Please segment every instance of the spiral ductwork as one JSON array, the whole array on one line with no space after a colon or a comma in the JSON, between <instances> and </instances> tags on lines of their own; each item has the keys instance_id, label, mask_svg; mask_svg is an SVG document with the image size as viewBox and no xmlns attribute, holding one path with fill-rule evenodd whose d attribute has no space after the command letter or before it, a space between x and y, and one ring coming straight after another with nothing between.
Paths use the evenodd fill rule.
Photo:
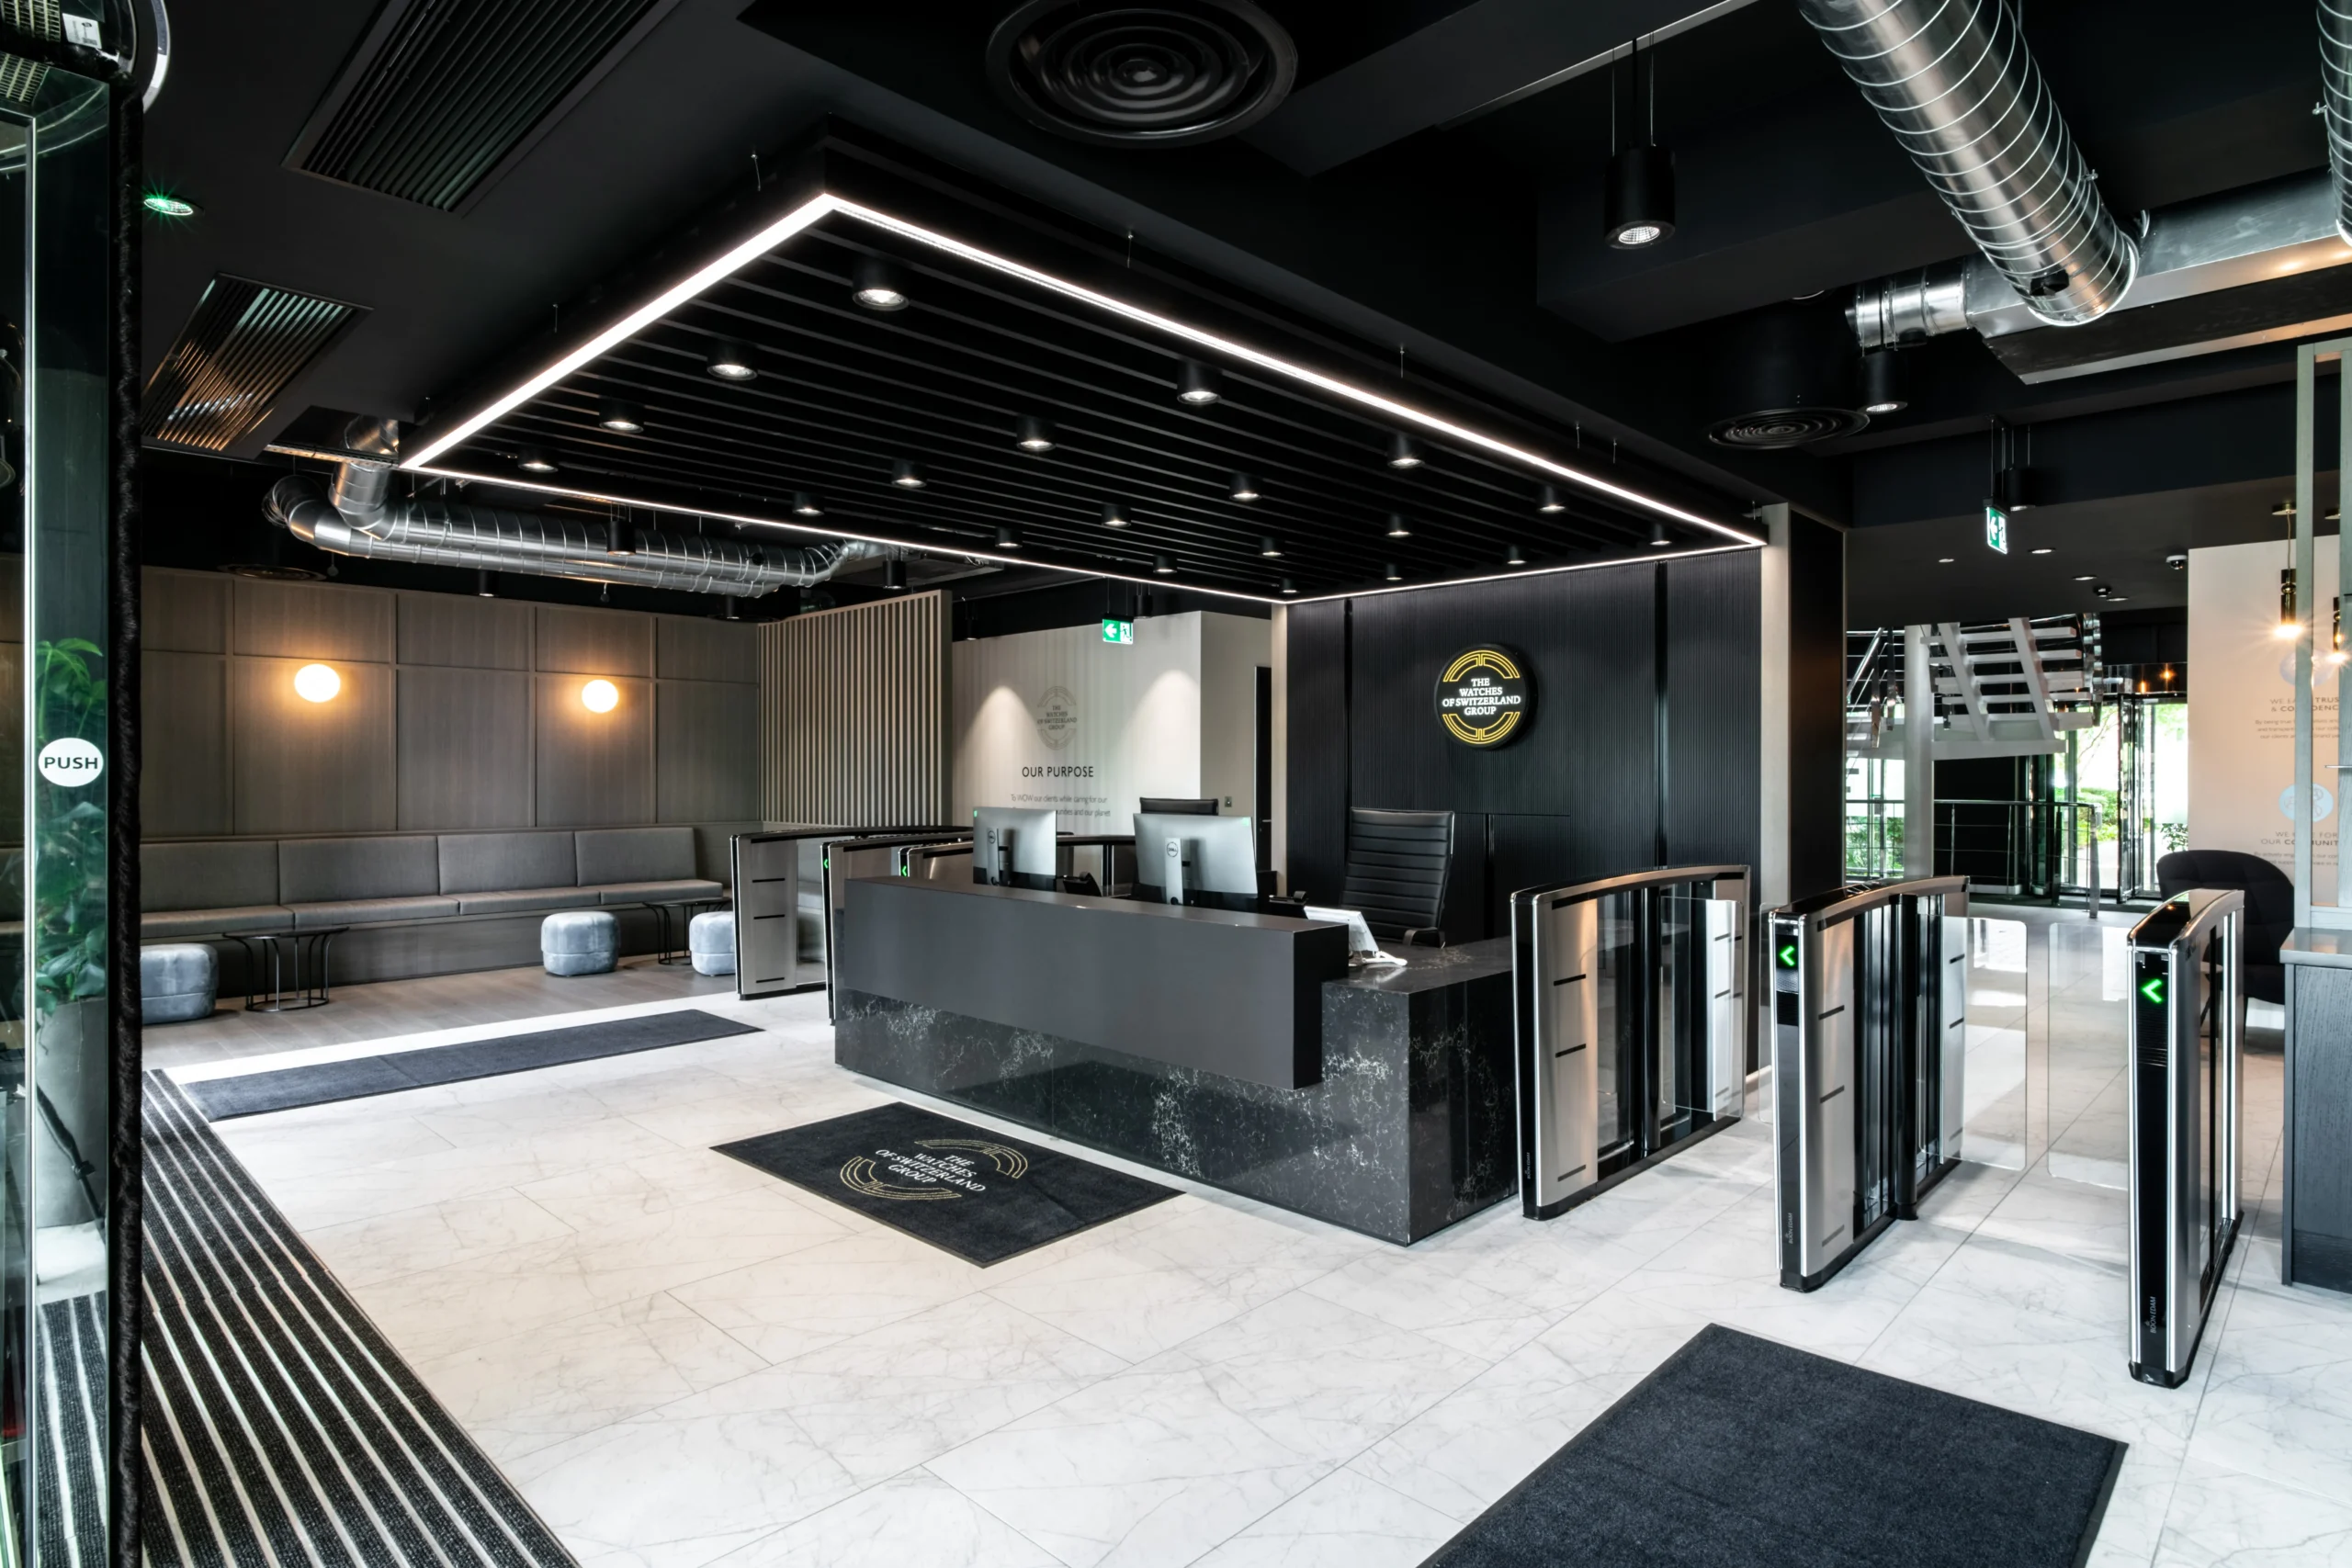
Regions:
<instances>
[{"instance_id":1,"label":"spiral ductwork","mask_svg":"<svg viewBox=\"0 0 2352 1568\"><path fill-rule=\"evenodd\" d=\"M2352 244L2352 0L2319 0L2317 9L2321 43L2324 113L2336 205L2336 232Z\"/></svg>"},{"instance_id":2,"label":"spiral ductwork","mask_svg":"<svg viewBox=\"0 0 2352 1568\"><path fill-rule=\"evenodd\" d=\"M338 473L332 494L317 478L289 475L272 487L265 502L267 518L298 538L332 553L351 557L580 580L744 598L823 582L853 563L891 557L889 547L846 539L792 547L575 521L537 513L433 500L388 501L389 468L351 461Z\"/></svg>"},{"instance_id":3,"label":"spiral ductwork","mask_svg":"<svg viewBox=\"0 0 2352 1568\"><path fill-rule=\"evenodd\" d=\"M2092 172L2074 141L2023 39L2018 17L2010 0L1799 0L1800 9L1985 256L2036 318L2049 325L2077 325L2098 319L2119 302L2132 284L2139 265L2136 244L2106 209Z\"/></svg>"}]
</instances>

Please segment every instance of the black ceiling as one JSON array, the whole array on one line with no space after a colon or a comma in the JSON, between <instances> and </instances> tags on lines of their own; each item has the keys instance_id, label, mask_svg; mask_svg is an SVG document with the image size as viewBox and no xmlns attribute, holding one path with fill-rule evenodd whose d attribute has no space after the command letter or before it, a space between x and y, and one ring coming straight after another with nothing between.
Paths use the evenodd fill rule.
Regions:
<instances>
[{"instance_id":1,"label":"black ceiling","mask_svg":"<svg viewBox=\"0 0 2352 1568\"><path fill-rule=\"evenodd\" d=\"M146 249L147 355L159 359L216 275L345 301L366 310L235 452L247 457L312 407L412 418L752 173L752 160L833 113L1102 233L1131 234L1138 256L1384 355L1401 349L1423 385L1550 439L1619 444L1624 460L1736 507L1779 498L1840 523L1951 516L1934 485L1907 502L1876 480L1864 507L1857 476L1905 446L1974 441L1994 418L2048 424L2226 398L2290 375L2290 344L2026 389L1965 337L1918 356L1914 408L1839 446L1781 455L1726 454L1702 438L1724 318L1777 299L1963 253L1962 240L1785 0L1710 8L1698 0L1266 0L1299 41L1299 85L1287 105L1236 141L1151 152L1077 146L1021 122L988 89L979 44L1009 1L902 0L889 6L676 0L597 67L460 210L440 210L306 174L288 161L383 11L374 0L179 0L172 75L147 133L153 176L204 209L192 223L155 227ZM1117 486L1204 570L1266 571L1235 556L1277 513L1275 490L1255 513L1194 495L1227 442L1313 480L1317 502L1281 500L1299 572L1371 576L1387 556L1377 536L1356 562L1314 539L1383 515L1393 476L1350 469L1341 418L1242 380L1205 424L1138 389L1165 376L1165 345L1114 341L1095 323L1032 322L1042 357L979 373L974 338L999 339L1027 304L977 306L971 281L939 269L955 317L923 302L900 323L841 315L814 274L785 268L777 330L821 336L852 396L825 412L842 452L877 450L889 434L868 412L898 396L943 476L963 470L976 490L858 499L847 456L790 442L729 465L808 471L840 507L888 525L988 527L1008 509L1046 545L1089 546L1079 506ZM2083 0L2026 7L2026 35L2115 208L2127 212L2321 165L2316 38L2307 6L2242 6L2222 17L2182 0ZM1658 133L1679 157L1681 231L1653 256L1609 252L1590 231L1609 121L1610 73L1566 73L1626 39L1710 14L1657 48ZM1417 480L1430 529L1399 550L1417 571L1515 540L1532 551L1578 547L1511 524L1502 479L1447 457ZM981 437L1013 399L1063 402L1068 450L1034 463ZM868 355L921 344L951 358L929 379ZM2147 553L2133 528L2106 529L2119 566ZM709 419L709 387L670 419ZM1499 108L1494 99L1553 77L1552 85ZM2267 476L2247 454L2237 480Z\"/></svg>"}]
</instances>

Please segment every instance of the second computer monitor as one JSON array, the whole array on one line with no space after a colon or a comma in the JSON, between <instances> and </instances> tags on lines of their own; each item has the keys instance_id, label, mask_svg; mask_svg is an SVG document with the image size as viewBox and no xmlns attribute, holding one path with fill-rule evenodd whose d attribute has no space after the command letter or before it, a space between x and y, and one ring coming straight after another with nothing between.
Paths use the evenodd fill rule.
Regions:
<instances>
[{"instance_id":1,"label":"second computer monitor","mask_svg":"<svg viewBox=\"0 0 2352 1568\"><path fill-rule=\"evenodd\" d=\"M1138 813L1135 818L1137 897L1148 901L1173 901L1249 910L1258 908L1258 880L1253 827L1250 818L1204 817L1188 814ZM1170 899L1170 886L1181 888L1181 897ZM1171 840L1178 852L1169 852Z\"/></svg>"},{"instance_id":2,"label":"second computer monitor","mask_svg":"<svg viewBox=\"0 0 2352 1568\"><path fill-rule=\"evenodd\" d=\"M1142 814L1218 816L1217 802L1213 798L1182 798L1142 797L1138 808Z\"/></svg>"},{"instance_id":3,"label":"second computer monitor","mask_svg":"<svg viewBox=\"0 0 2352 1568\"><path fill-rule=\"evenodd\" d=\"M1057 813L1050 810L980 807L974 811L973 878L978 884L1021 886L1045 891L1054 890L1057 870Z\"/></svg>"}]
</instances>

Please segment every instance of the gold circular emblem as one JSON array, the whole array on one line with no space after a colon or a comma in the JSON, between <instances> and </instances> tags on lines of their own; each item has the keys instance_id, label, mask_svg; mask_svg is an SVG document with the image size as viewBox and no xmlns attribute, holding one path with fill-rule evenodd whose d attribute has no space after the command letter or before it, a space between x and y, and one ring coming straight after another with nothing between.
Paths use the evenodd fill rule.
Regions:
<instances>
[{"instance_id":1,"label":"gold circular emblem","mask_svg":"<svg viewBox=\"0 0 2352 1568\"><path fill-rule=\"evenodd\" d=\"M1510 650L1493 646L1476 646L1454 654L1437 682L1434 698L1436 713L1450 737L1463 744L1482 750L1502 745L1515 737L1532 713L1532 688L1522 663Z\"/></svg>"}]
</instances>

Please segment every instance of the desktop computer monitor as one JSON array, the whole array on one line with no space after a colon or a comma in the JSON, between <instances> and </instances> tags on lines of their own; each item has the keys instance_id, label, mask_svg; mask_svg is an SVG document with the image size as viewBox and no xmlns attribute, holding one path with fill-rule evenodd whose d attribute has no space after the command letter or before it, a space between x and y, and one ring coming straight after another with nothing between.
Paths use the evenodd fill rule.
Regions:
<instances>
[{"instance_id":1,"label":"desktop computer monitor","mask_svg":"<svg viewBox=\"0 0 2352 1568\"><path fill-rule=\"evenodd\" d=\"M1248 818L1206 817L1188 814L1138 813L1134 818L1136 845L1136 897L1147 901L1176 902L1253 912L1260 908L1253 824ZM1169 852L1171 840L1179 852Z\"/></svg>"},{"instance_id":2,"label":"desktop computer monitor","mask_svg":"<svg viewBox=\"0 0 2352 1568\"><path fill-rule=\"evenodd\" d=\"M973 880L980 885L1017 886L1053 892L1058 865L1056 812L1049 810L979 807L974 813Z\"/></svg>"},{"instance_id":3,"label":"desktop computer monitor","mask_svg":"<svg viewBox=\"0 0 2352 1568\"><path fill-rule=\"evenodd\" d=\"M1139 802L1139 811L1144 814L1170 815L1173 814L1208 816L1218 815L1217 802L1213 798L1188 798L1142 797Z\"/></svg>"}]
</instances>

